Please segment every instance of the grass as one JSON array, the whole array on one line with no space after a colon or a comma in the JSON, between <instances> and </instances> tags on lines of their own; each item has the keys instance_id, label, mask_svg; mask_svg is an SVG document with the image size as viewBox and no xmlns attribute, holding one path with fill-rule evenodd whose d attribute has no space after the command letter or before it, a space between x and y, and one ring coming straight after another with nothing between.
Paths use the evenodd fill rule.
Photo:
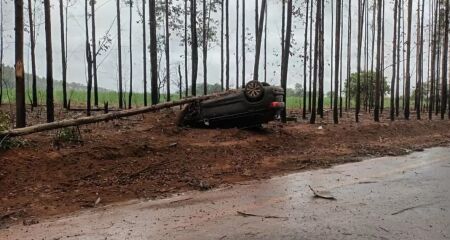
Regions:
<instances>
[{"instance_id":1,"label":"grass","mask_svg":"<svg viewBox=\"0 0 450 240\"><path fill-rule=\"evenodd\" d=\"M99 93L99 105L103 107L103 104L107 102L110 107L118 107L118 93L114 91L103 91ZM79 106L84 106L86 102L87 96L86 91L68 91L68 99L70 99L71 105L72 107ZM292 109L298 109L302 108L303 104L303 97L295 96L287 96L287 108ZM132 107L140 107L144 106L144 93L133 93L132 100ZM3 103L15 103L15 91L8 89L9 90L4 89L3 94ZM54 93L55 104L62 105L63 97L62 90L55 90ZM45 105L45 91L38 91L38 105ZM324 107L329 108L331 104L331 97L324 97ZM26 103L31 105L31 92L27 91L27 96ZM172 100L179 100L179 95L173 93ZM124 93L124 98L125 102L128 102L128 93ZM390 98L385 98L385 103L386 107L389 104ZM161 101L165 101L165 95L161 95ZM148 102L150 105L151 98L148 94ZM352 106L355 106L355 102L352 100ZM92 103L94 103L93 94L92 96ZM412 107L414 99L413 97L412 100ZM345 96L343 100L345 101Z\"/></svg>"}]
</instances>

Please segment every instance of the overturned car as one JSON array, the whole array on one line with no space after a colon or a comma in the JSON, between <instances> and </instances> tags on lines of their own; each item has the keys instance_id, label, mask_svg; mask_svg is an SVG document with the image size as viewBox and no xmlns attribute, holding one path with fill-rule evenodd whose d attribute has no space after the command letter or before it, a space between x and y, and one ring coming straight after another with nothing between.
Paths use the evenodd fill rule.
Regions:
<instances>
[{"instance_id":1,"label":"overturned car","mask_svg":"<svg viewBox=\"0 0 450 240\"><path fill-rule=\"evenodd\" d=\"M256 81L251 81L246 84L245 88L221 97L205 101L192 103L186 106L180 113L178 117L178 124L182 126L220 128L234 128L232 127L245 128L258 127L271 121L278 120L281 112L284 108L284 90L279 87L269 85L269 84Z\"/></svg>"}]
</instances>

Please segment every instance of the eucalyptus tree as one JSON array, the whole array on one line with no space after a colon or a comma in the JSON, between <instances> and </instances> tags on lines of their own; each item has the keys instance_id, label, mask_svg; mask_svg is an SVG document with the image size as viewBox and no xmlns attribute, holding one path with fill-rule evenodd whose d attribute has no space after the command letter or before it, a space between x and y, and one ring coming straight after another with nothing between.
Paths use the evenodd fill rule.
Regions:
<instances>
[{"instance_id":1,"label":"eucalyptus tree","mask_svg":"<svg viewBox=\"0 0 450 240\"><path fill-rule=\"evenodd\" d=\"M156 5L155 0L149 0L149 10L150 32L150 51L151 73L151 93L152 105L159 104L158 83L158 70L157 41L157 37L156 30L157 26L156 19ZM191 0L194 1L196 0Z\"/></svg>"},{"instance_id":2,"label":"eucalyptus tree","mask_svg":"<svg viewBox=\"0 0 450 240\"><path fill-rule=\"evenodd\" d=\"M336 69L339 69L340 60L339 55L340 57L340 49L341 43L340 45L341 37L341 29L340 25L342 20L341 15L341 8L342 0L337 0L336 3L336 22L335 43L335 65ZM334 97L333 116L333 120L335 124L339 123L338 114L338 106L339 76L339 72L335 70L334 87Z\"/></svg>"},{"instance_id":3,"label":"eucalyptus tree","mask_svg":"<svg viewBox=\"0 0 450 240\"><path fill-rule=\"evenodd\" d=\"M281 85L285 92L284 96L284 100L285 104L284 109L282 112L282 120L285 124L286 122L286 114L287 116L286 107L286 97L287 81L289 62L290 51L291 43L292 23L293 7L292 0L288 0L287 7L287 19L285 33L286 35L284 39L285 41L282 49L284 50L282 62Z\"/></svg>"},{"instance_id":4,"label":"eucalyptus tree","mask_svg":"<svg viewBox=\"0 0 450 240\"><path fill-rule=\"evenodd\" d=\"M322 9L321 11L322 5L322 1L317 1L316 7L315 28L314 57L313 72L312 90L310 89L312 92L311 113L310 122L311 124L315 124L316 120L317 110L316 106L317 90L316 92L317 87L318 73L317 75L318 70L319 58L318 59L319 53L319 43L321 23L321 17Z\"/></svg>"},{"instance_id":5,"label":"eucalyptus tree","mask_svg":"<svg viewBox=\"0 0 450 240\"><path fill-rule=\"evenodd\" d=\"M395 86L397 70L397 41L398 27L397 29L398 20L399 16L398 5L399 0L395 0L394 3L394 16L393 43L392 58L393 56L392 65L392 73L390 99L390 117L391 121L395 121L395 90Z\"/></svg>"},{"instance_id":6,"label":"eucalyptus tree","mask_svg":"<svg viewBox=\"0 0 450 240\"><path fill-rule=\"evenodd\" d=\"M97 49L96 40L97 42L96 35L96 22L95 7L96 1L94 0L90 0L91 12L91 21L92 41L92 65L93 77L94 97L94 106L98 107L98 83L97 64Z\"/></svg>"},{"instance_id":7,"label":"eucalyptus tree","mask_svg":"<svg viewBox=\"0 0 450 240\"><path fill-rule=\"evenodd\" d=\"M306 94L307 76L307 66L309 58L308 53L308 37L309 17L309 11L310 1L306 0L306 7L305 14L306 12L305 25L305 29L304 36L305 34L304 43L304 54L303 59L304 57L303 72L303 101L302 118L306 120L306 98L307 92Z\"/></svg>"},{"instance_id":8,"label":"eucalyptus tree","mask_svg":"<svg viewBox=\"0 0 450 240\"><path fill-rule=\"evenodd\" d=\"M24 70L24 60L23 56L24 44L24 30L23 7L23 0L14 0L15 18L15 67L16 89L16 127L18 128L26 126L26 118L25 95Z\"/></svg>"},{"instance_id":9,"label":"eucalyptus tree","mask_svg":"<svg viewBox=\"0 0 450 240\"><path fill-rule=\"evenodd\" d=\"M381 72L382 71L381 66L381 48L382 26L382 10L383 0L379 0L377 5L377 41L376 60L376 64L375 95L375 99L374 120L377 122L381 121L380 120L380 98L382 77Z\"/></svg>"},{"instance_id":10,"label":"eucalyptus tree","mask_svg":"<svg viewBox=\"0 0 450 240\"><path fill-rule=\"evenodd\" d=\"M445 8L444 13L444 21L443 19L444 29L443 49L442 66L442 88L441 86L442 91L441 96L442 94L441 109L441 119L444 119L447 108L448 88L447 90L448 72L448 67L447 65L448 61L449 39L448 34L449 36L449 1L447 0L444 4Z\"/></svg>"},{"instance_id":11,"label":"eucalyptus tree","mask_svg":"<svg viewBox=\"0 0 450 240\"><path fill-rule=\"evenodd\" d=\"M47 122L54 122L54 110L53 87L53 67L52 44L52 36L51 21L50 0L44 0L44 4L45 26L46 52L46 66L47 70L46 77L47 82L46 93L46 102Z\"/></svg>"},{"instance_id":12,"label":"eucalyptus tree","mask_svg":"<svg viewBox=\"0 0 450 240\"><path fill-rule=\"evenodd\" d=\"M128 107L130 110L132 105L133 89L133 44L132 42L133 38L132 34L133 28L132 30L133 20L133 4L134 4L133 0L129 0L125 3L128 5L129 9L129 65L129 88L128 103ZM94 69L96 68L95 63L95 56L93 66ZM95 78L95 70L94 71L94 80Z\"/></svg>"},{"instance_id":13,"label":"eucalyptus tree","mask_svg":"<svg viewBox=\"0 0 450 240\"><path fill-rule=\"evenodd\" d=\"M118 59L118 83L119 89L118 93L119 107L121 109L123 109L124 105L123 104L123 84L122 75L123 77L122 70L122 48L121 27L121 17L120 4L120 0L116 0L116 4L117 22L117 29Z\"/></svg>"},{"instance_id":14,"label":"eucalyptus tree","mask_svg":"<svg viewBox=\"0 0 450 240\"><path fill-rule=\"evenodd\" d=\"M411 46L411 39L412 17L412 8L413 0L408 0L408 20L407 18L408 23L407 30L406 51L406 69L405 90L405 104L404 111L405 119L409 120L410 116L410 85L411 73L410 68Z\"/></svg>"},{"instance_id":15,"label":"eucalyptus tree","mask_svg":"<svg viewBox=\"0 0 450 240\"><path fill-rule=\"evenodd\" d=\"M3 55L4 51L3 46L4 36L4 32L3 25L4 27L3 16L4 18L3 11L3 1L0 1L0 106L2 105L3 95Z\"/></svg>"},{"instance_id":16,"label":"eucalyptus tree","mask_svg":"<svg viewBox=\"0 0 450 240\"><path fill-rule=\"evenodd\" d=\"M89 28L88 15L89 17L88 10L89 0L85 0L85 13L84 17L85 23L85 43L86 59L88 72L87 81L87 100L86 104L87 104L86 112L89 117L91 114L91 102L92 82L92 53L91 46L89 42L90 41L89 32ZM47 89L47 95L49 90L50 89Z\"/></svg>"},{"instance_id":17,"label":"eucalyptus tree","mask_svg":"<svg viewBox=\"0 0 450 240\"><path fill-rule=\"evenodd\" d=\"M36 64L35 50L36 44L35 26L35 22L33 19L33 14L34 9L31 0L28 0L28 21L29 25L30 45L31 62L32 78L32 96L31 103L32 107L36 107L38 106L37 99L37 85ZM63 72L63 97L65 97L66 96L65 91L65 86L64 69ZM62 53L64 57L64 50ZM62 0L60 0L60 5L61 3ZM63 70L64 68L64 63L63 65ZM63 106L66 107L66 105ZM63 32L62 35L63 37Z\"/></svg>"}]
</instances>

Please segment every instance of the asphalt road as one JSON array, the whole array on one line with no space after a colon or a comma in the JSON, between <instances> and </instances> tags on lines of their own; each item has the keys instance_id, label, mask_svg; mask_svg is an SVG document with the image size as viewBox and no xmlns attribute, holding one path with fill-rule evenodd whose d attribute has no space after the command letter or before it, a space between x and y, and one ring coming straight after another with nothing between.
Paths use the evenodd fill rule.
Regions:
<instances>
[{"instance_id":1,"label":"asphalt road","mask_svg":"<svg viewBox=\"0 0 450 240\"><path fill-rule=\"evenodd\" d=\"M342 165L329 169L305 172L263 181L242 184L202 193L194 192L162 200L141 202L135 201L79 213L29 226L17 225L0 231L0 239L248 239L450 239L450 148L436 148L402 157L390 157L368 160L358 163ZM336 200L315 198L309 186L323 196L336 198Z\"/></svg>"}]
</instances>

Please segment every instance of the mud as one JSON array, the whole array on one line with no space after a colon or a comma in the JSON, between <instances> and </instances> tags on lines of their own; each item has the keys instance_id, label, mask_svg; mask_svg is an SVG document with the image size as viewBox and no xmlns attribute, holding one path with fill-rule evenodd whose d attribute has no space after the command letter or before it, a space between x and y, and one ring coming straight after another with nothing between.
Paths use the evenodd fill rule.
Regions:
<instances>
[{"instance_id":1,"label":"mud","mask_svg":"<svg viewBox=\"0 0 450 240\"><path fill-rule=\"evenodd\" d=\"M301 122L284 125L273 123L260 130L218 129L190 129L177 127L174 123L178 109L80 127L81 142L65 142L57 139L54 132L42 133L23 138L26 146L0 152L0 227L30 219L42 219L132 199L155 199L190 190L204 190L244 181L263 179L284 174L312 169L327 168L337 164L358 161L367 157L404 154L428 147L446 145L450 142L450 121L403 121L375 123L368 116L362 116L362 123L354 124L351 114L338 125L331 124L328 116L320 123L312 125ZM45 112L36 113L29 121L40 122ZM67 117L60 110L58 118Z\"/></svg>"}]
</instances>

